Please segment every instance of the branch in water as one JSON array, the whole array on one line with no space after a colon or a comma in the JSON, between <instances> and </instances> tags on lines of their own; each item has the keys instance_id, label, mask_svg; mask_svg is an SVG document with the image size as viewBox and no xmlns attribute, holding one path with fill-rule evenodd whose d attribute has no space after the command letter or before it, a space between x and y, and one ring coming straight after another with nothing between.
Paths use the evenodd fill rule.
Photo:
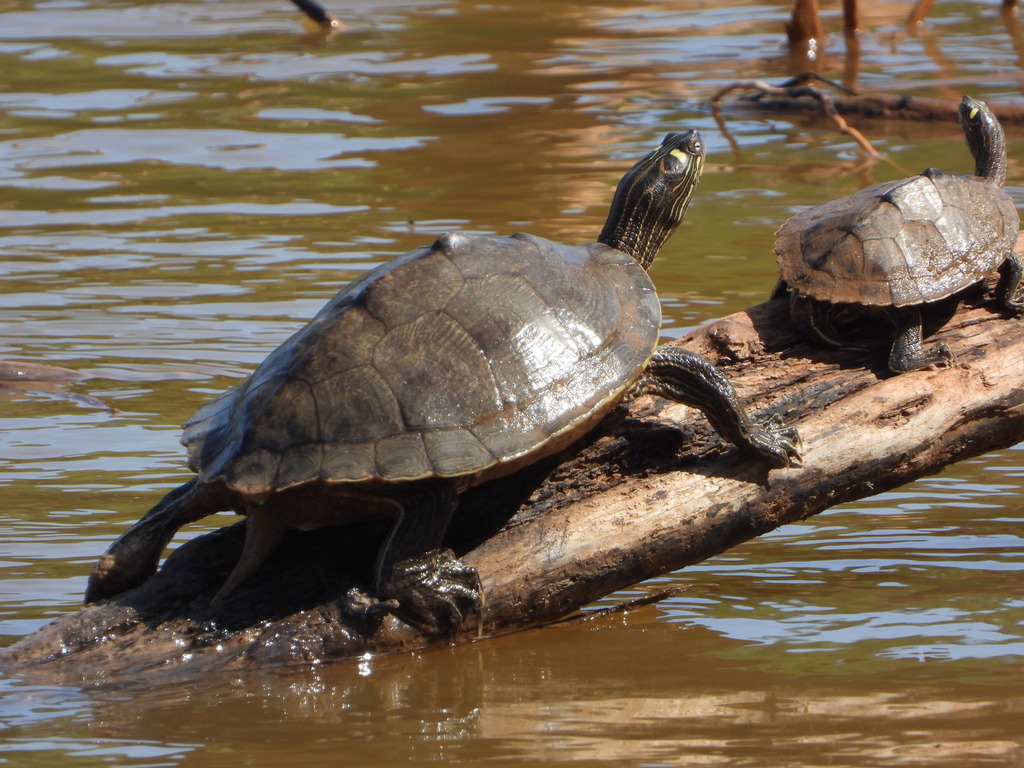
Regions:
<instances>
[{"instance_id":1,"label":"branch in water","mask_svg":"<svg viewBox=\"0 0 1024 768\"><path fill-rule=\"evenodd\" d=\"M343 24L331 13L313 0L291 0L306 16L311 21L315 24L323 31L327 33L332 33L338 31L343 28Z\"/></svg>"}]
</instances>

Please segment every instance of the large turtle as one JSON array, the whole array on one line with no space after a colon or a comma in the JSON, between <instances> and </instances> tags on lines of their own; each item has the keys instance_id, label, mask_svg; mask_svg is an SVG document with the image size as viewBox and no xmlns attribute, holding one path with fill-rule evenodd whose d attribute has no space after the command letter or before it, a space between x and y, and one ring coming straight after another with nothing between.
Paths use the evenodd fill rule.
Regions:
<instances>
[{"instance_id":1,"label":"large turtle","mask_svg":"<svg viewBox=\"0 0 1024 768\"><path fill-rule=\"evenodd\" d=\"M226 595L258 567L286 529L309 529L384 516L395 522L378 555L371 589L384 607L427 633L452 633L480 606L476 573L440 546L462 490L515 470L564 448L587 432L630 391L651 391L701 408L724 436L781 467L798 458L796 433L772 420L757 424L746 415L729 383L704 357L676 348L657 349L661 308L646 269L682 219L703 167L704 149L698 133L669 133L659 148L641 159L621 180L599 242L574 248L525 234L502 237L450 234L372 271L340 292L312 321L271 353L250 377L200 409L186 425L183 437L196 478L172 491L110 547L90 575L86 602L113 596L140 583L154 572L163 549L181 525L224 509L248 515L243 553L219 594Z\"/></svg>"},{"instance_id":2,"label":"large turtle","mask_svg":"<svg viewBox=\"0 0 1024 768\"><path fill-rule=\"evenodd\" d=\"M781 278L773 296L789 294L792 319L812 340L834 348L859 348L841 337L832 323L838 313L854 307L867 308L890 319L896 330L887 365L894 373L947 364L952 355L943 344L924 349L921 306L948 298L979 282L998 267L1004 272L999 287L1000 302L1017 313L1024 307L1020 288L1022 265L1013 248L1019 228L1019 216L1010 196L1001 188L1005 180L1007 161L1005 137L999 122L984 103L965 96L959 107L959 120L975 162L975 175L953 175L931 168L917 176L881 184L804 211L789 219L778 231L775 248Z\"/></svg>"}]
</instances>

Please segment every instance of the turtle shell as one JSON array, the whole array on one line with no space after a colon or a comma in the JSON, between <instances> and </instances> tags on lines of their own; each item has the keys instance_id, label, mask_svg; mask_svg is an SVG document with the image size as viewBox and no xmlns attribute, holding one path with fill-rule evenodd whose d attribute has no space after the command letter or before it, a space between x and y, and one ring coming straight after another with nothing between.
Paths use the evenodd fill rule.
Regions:
<instances>
[{"instance_id":1,"label":"turtle shell","mask_svg":"<svg viewBox=\"0 0 1024 768\"><path fill-rule=\"evenodd\" d=\"M277 348L248 379L201 408L184 427L190 467L206 481L220 480L237 492L258 497L304 483L394 482L434 477L462 478L464 486L504 474L562 448L595 424L640 376L657 344L661 308L648 275L630 256L602 244L570 247L526 234L503 237L451 234L373 270L336 295L308 324Z\"/></svg>"},{"instance_id":2,"label":"turtle shell","mask_svg":"<svg viewBox=\"0 0 1024 768\"><path fill-rule=\"evenodd\" d=\"M886 306L904 306L940 300L974 284L1000 265L1011 251L1019 228L1019 217L1011 197L995 183L974 176L956 175L930 170L921 175L867 188L847 197L805 211L791 218L778 230L775 246L780 275L790 288L807 297L831 302Z\"/></svg>"}]
</instances>

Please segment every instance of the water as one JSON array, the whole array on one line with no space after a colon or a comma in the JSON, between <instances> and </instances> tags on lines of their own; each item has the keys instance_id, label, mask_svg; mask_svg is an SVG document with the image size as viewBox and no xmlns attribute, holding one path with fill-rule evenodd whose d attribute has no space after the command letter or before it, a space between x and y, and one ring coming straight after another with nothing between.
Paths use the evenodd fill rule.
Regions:
<instances>
[{"instance_id":1,"label":"water","mask_svg":"<svg viewBox=\"0 0 1024 768\"><path fill-rule=\"evenodd\" d=\"M0 636L6 645L78 605L88 570L105 545L167 489L186 478L177 428L201 403L245 374L350 278L451 228L500 233L521 230L573 242L596 237L618 175L669 130L698 127L710 148L707 168L690 216L654 267L670 336L761 300L774 284L771 232L799 207L934 164L960 172L970 165L954 126L862 125L890 162L865 166L853 143L818 121L732 112L727 119L735 151L704 104L717 88L740 77L779 80L788 73L780 33L787 5L692 0L486 4L433 0L357 1L332 8L350 28L331 42L306 35L285 1L142 3L7 0L0 9L0 355L95 373L88 381L0 392ZM1020 685L1024 643L1021 452L1013 449L975 459L893 492L842 507L603 601L602 605L671 587L687 588L677 597L629 614L535 631L467 647L304 670L188 680L171 686L53 687L0 679L0 764L94 766L391 765L407 762L623 765L1012 765L1024 762ZM938 2L922 37L905 36L896 24L908 5L879 2L862 43L861 86L925 94L1021 101L1018 51L993 3ZM1011 131L1010 194L1024 204L1018 137ZM822 65L829 75L842 71L842 44L837 39Z\"/></svg>"}]
</instances>

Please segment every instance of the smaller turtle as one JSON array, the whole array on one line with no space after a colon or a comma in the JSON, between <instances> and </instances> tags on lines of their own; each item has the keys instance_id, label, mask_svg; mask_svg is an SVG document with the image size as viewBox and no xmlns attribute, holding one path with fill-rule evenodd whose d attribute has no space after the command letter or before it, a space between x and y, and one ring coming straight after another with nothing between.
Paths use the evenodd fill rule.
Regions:
<instances>
[{"instance_id":1,"label":"smaller turtle","mask_svg":"<svg viewBox=\"0 0 1024 768\"><path fill-rule=\"evenodd\" d=\"M965 96L959 107L960 124L975 162L975 175L954 175L930 168L919 175L866 188L850 196L803 211L787 221L778 231L775 245L780 279L772 298L789 295L792 320L813 340L833 348L860 349L840 336L833 325L838 315L853 308L886 317L897 328L888 361L888 368L896 373L949 364L953 356L944 344L923 348L922 307L956 295L976 284L997 267L1003 272L997 294L1002 305L1018 314L1024 306L1021 288L1022 263L1013 250L1020 223L1013 201L1002 188L1008 163L1003 128L985 104Z\"/></svg>"}]
</instances>

